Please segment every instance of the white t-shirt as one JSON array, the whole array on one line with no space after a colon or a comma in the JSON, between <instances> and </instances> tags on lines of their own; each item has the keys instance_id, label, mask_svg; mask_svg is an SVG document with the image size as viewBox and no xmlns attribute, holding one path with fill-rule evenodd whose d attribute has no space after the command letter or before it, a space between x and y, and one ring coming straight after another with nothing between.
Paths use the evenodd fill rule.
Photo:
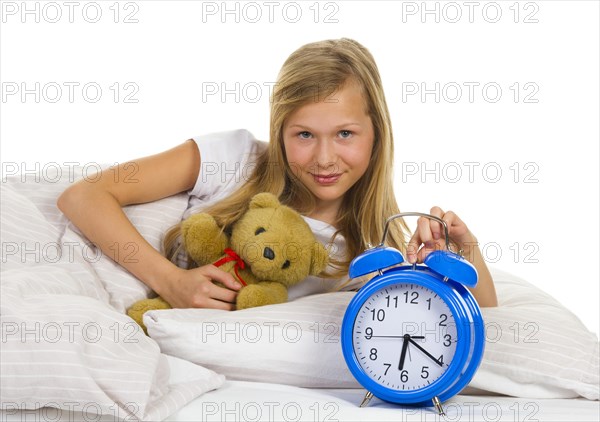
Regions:
<instances>
[{"instance_id":1,"label":"white t-shirt","mask_svg":"<svg viewBox=\"0 0 600 422\"><path fill-rule=\"evenodd\" d=\"M184 219L227 197L242 185L252 173L257 156L266 149L268 143L256 140L248 130L238 130L201 135L193 138L199 148L201 159L201 166L195 186L187 193L190 195L188 207L183 216ZM336 280L310 276L300 283L290 287L288 291L290 300L307 295L339 290L350 290L361 286L361 280L353 280L349 283L347 276ZM318 240L324 245L330 244L335 231L334 227L327 223L303 216ZM345 249L345 241L342 236L338 235L333 243L331 250L337 255L341 256ZM185 254L181 253L176 264L185 268L187 263Z\"/></svg>"}]
</instances>

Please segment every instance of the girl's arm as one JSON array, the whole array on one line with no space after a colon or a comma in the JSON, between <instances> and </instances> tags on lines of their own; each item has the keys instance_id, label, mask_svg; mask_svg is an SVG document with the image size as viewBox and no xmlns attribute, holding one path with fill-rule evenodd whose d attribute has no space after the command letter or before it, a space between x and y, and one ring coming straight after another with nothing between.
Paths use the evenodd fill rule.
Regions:
<instances>
[{"instance_id":1,"label":"girl's arm","mask_svg":"<svg viewBox=\"0 0 600 422\"><path fill-rule=\"evenodd\" d=\"M232 310L239 287L232 276L212 266L206 266L189 270L180 269L150 245L135 228L122 210L122 206L149 202L189 190L195 185L200 167L200 153L194 141L188 140L180 145L158 154L119 164L117 169L104 170L100 177L91 181L83 179L70 186L58 197L57 206L81 231L91 241L110 257L133 274L161 296L174 307L207 307ZM137 246L135 256L130 254L132 241ZM212 280L221 282L230 289L215 286Z\"/></svg>"},{"instance_id":2,"label":"girl's arm","mask_svg":"<svg viewBox=\"0 0 600 422\"><path fill-rule=\"evenodd\" d=\"M478 282L475 288L469 289L473 294L478 303L482 307L493 307L498 306L497 297L492 277L481 252L476 239L471 242L463 244L462 248L464 257L475 266L478 274Z\"/></svg>"},{"instance_id":3,"label":"girl's arm","mask_svg":"<svg viewBox=\"0 0 600 422\"><path fill-rule=\"evenodd\" d=\"M446 222L450 239L463 252L463 256L474 265L478 273L478 282L476 287L470 290L481 307L494 307L498 305L494 283L478 245L477 240L464 223L453 211L444 212L440 207L434 207L430 209L430 214L440 218ZM445 249L445 242L443 229L441 224L434 220L423 217L419 217L417 227L408 245L408 261L412 263L417 262L422 263L428 253L438 249Z\"/></svg>"}]
</instances>

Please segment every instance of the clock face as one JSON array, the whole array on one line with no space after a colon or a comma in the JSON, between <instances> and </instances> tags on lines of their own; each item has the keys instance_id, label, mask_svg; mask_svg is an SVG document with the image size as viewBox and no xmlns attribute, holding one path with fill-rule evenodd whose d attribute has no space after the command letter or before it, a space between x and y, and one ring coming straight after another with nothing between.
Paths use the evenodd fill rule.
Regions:
<instances>
[{"instance_id":1,"label":"clock face","mask_svg":"<svg viewBox=\"0 0 600 422\"><path fill-rule=\"evenodd\" d=\"M445 301L433 291L417 284L409 283L400 283L390 285L372 294L359 309L353 326L352 337L353 345L357 360L367 376L385 387L401 391L412 391L424 388L438 380L447 370L454 356L456 350L457 330L454 316Z\"/></svg>"}]
</instances>

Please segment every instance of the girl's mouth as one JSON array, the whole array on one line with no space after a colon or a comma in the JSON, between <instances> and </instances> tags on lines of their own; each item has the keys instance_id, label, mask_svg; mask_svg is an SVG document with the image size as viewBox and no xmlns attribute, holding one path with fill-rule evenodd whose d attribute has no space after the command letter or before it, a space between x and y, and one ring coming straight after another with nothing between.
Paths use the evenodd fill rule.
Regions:
<instances>
[{"instance_id":1,"label":"girl's mouth","mask_svg":"<svg viewBox=\"0 0 600 422\"><path fill-rule=\"evenodd\" d=\"M339 180L342 175L342 173L338 173L334 174L312 174L313 177L316 183L323 185L327 185L334 184Z\"/></svg>"}]
</instances>

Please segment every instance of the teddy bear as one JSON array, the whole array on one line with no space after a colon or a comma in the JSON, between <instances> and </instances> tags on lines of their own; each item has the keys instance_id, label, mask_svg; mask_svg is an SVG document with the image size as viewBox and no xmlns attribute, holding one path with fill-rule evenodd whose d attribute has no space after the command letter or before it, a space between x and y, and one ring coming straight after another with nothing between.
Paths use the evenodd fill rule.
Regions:
<instances>
[{"instance_id":1,"label":"teddy bear","mask_svg":"<svg viewBox=\"0 0 600 422\"><path fill-rule=\"evenodd\" d=\"M287 288L298 283L310 275L317 275L325 269L329 261L327 250L315 237L311 229L301 215L287 206L281 204L275 195L268 193L259 193L252 198L246 211L238 221L233 224L230 234L225 233L210 214L204 213L195 214L183 221L181 229L184 248L190 257L198 266L212 264L233 275L243 286L238 293L235 308L239 310L254 307L287 302ZM143 321L143 314L147 311L157 309L170 309L169 303L158 297L135 302L126 312L146 331Z\"/></svg>"}]
</instances>

